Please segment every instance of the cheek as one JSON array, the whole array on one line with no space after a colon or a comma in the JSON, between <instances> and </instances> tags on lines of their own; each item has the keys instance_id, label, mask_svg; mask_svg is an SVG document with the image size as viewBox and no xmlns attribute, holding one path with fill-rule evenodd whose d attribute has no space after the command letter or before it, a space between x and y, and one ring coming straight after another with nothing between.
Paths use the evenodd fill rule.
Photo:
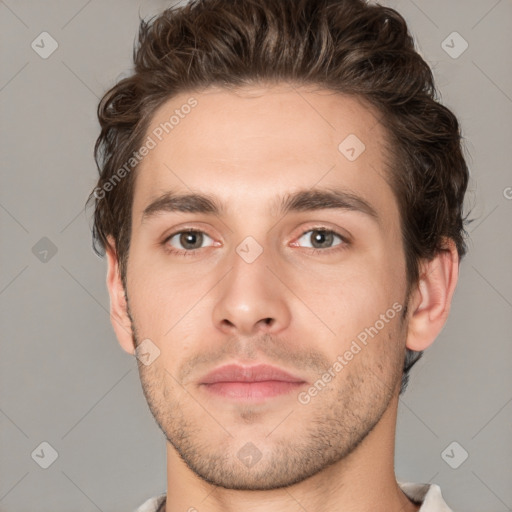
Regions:
<instances>
[{"instance_id":1,"label":"cheek","mask_svg":"<svg viewBox=\"0 0 512 512\"><path fill-rule=\"evenodd\" d=\"M311 267L301 269L301 275L307 275L307 281L302 278L296 280L293 287L294 292L335 333L338 340L345 340L356 335L365 328L372 325L396 302L402 302L405 289L405 282L400 263L393 262L394 254L385 255L383 250L366 251L336 267L327 268Z\"/></svg>"},{"instance_id":2,"label":"cheek","mask_svg":"<svg viewBox=\"0 0 512 512\"><path fill-rule=\"evenodd\" d=\"M153 265L139 265L134 257L128 272L128 287L130 310L140 338L149 338L157 344L161 350L168 350L172 348L171 340L178 338L183 349L187 343L190 333L185 331L193 318L201 313L201 299L204 295L213 285L207 276L200 276L197 271L191 273L175 267L157 268Z\"/></svg>"}]
</instances>

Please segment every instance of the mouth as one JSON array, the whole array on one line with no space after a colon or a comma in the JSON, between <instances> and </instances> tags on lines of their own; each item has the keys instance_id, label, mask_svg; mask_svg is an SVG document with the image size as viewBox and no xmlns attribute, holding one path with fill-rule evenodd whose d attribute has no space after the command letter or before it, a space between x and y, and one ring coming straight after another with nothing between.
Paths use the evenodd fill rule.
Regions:
<instances>
[{"instance_id":1,"label":"mouth","mask_svg":"<svg viewBox=\"0 0 512 512\"><path fill-rule=\"evenodd\" d=\"M201 379L200 386L211 395L234 400L251 401L259 401L296 391L307 382L303 379L293 375L280 368L267 365L245 366L230 364L218 368Z\"/></svg>"}]
</instances>

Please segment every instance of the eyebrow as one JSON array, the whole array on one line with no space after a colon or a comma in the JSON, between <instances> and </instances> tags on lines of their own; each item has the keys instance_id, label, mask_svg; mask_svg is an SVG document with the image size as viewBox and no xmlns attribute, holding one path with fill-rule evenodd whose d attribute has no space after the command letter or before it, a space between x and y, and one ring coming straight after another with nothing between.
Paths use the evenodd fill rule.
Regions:
<instances>
[{"instance_id":1,"label":"eyebrow","mask_svg":"<svg viewBox=\"0 0 512 512\"><path fill-rule=\"evenodd\" d=\"M363 198L351 192L334 189L303 189L275 198L271 211L283 216L290 212L298 212L313 211L325 209L335 209L360 212L379 222L379 217L375 208ZM198 213L222 216L225 211L225 206L212 195L200 193L192 193L180 194L173 192L166 192L152 201L143 211L141 223L161 213L172 212Z\"/></svg>"}]
</instances>

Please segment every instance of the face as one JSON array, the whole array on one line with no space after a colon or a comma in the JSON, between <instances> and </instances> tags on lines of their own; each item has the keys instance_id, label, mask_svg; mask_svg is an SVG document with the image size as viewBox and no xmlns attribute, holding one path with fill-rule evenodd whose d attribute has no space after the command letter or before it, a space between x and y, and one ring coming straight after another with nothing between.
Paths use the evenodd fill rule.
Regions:
<instances>
[{"instance_id":1,"label":"face","mask_svg":"<svg viewBox=\"0 0 512 512\"><path fill-rule=\"evenodd\" d=\"M271 489L300 482L350 454L379 421L399 389L408 325L402 320L406 293L405 264L397 203L386 179L386 136L375 112L357 99L327 91L296 89L283 85L270 88L243 88L236 93L214 88L175 96L157 110L146 135L154 142L137 170L133 207L131 243L127 267L127 295L134 341L149 343L158 356L150 365L139 363L140 376L149 407L166 438L194 473L217 486L235 489ZM296 379L266 377L266 383L233 383L232 376L210 384L206 374L231 362L243 367L265 364L282 369Z\"/></svg>"}]
</instances>

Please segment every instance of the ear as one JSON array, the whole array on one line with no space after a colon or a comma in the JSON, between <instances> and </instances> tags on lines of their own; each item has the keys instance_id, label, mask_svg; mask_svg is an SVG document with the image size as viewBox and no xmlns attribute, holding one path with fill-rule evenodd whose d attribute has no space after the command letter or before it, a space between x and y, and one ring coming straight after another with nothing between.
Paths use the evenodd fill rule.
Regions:
<instances>
[{"instance_id":1,"label":"ear","mask_svg":"<svg viewBox=\"0 0 512 512\"><path fill-rule=\"evenodd\" d=\"M106 250L108 266L107 275L107 286L110 298L110 319L117 338L122 348L129 354L134 355L135 351L130 319L128 313L125 292L122 283L119 267L118 259L113 238L109 237L109 245Z\"/></svg>"},{"instance_id":2,"label":"ear","mask_svg":"<svg viewBox=\"0 0 512 512\"><path fill-rule=\"evenodd\" d=\"M421 269L418 285L412 293L409 302L410 314L406 347L415 351L422 351L432 344L441 331L447 319L450 310L451 302L458 278L459 259L455 243L450 239L445 239L443 248L432 260L425 263Z\"/></svg>"}]
</instances>

